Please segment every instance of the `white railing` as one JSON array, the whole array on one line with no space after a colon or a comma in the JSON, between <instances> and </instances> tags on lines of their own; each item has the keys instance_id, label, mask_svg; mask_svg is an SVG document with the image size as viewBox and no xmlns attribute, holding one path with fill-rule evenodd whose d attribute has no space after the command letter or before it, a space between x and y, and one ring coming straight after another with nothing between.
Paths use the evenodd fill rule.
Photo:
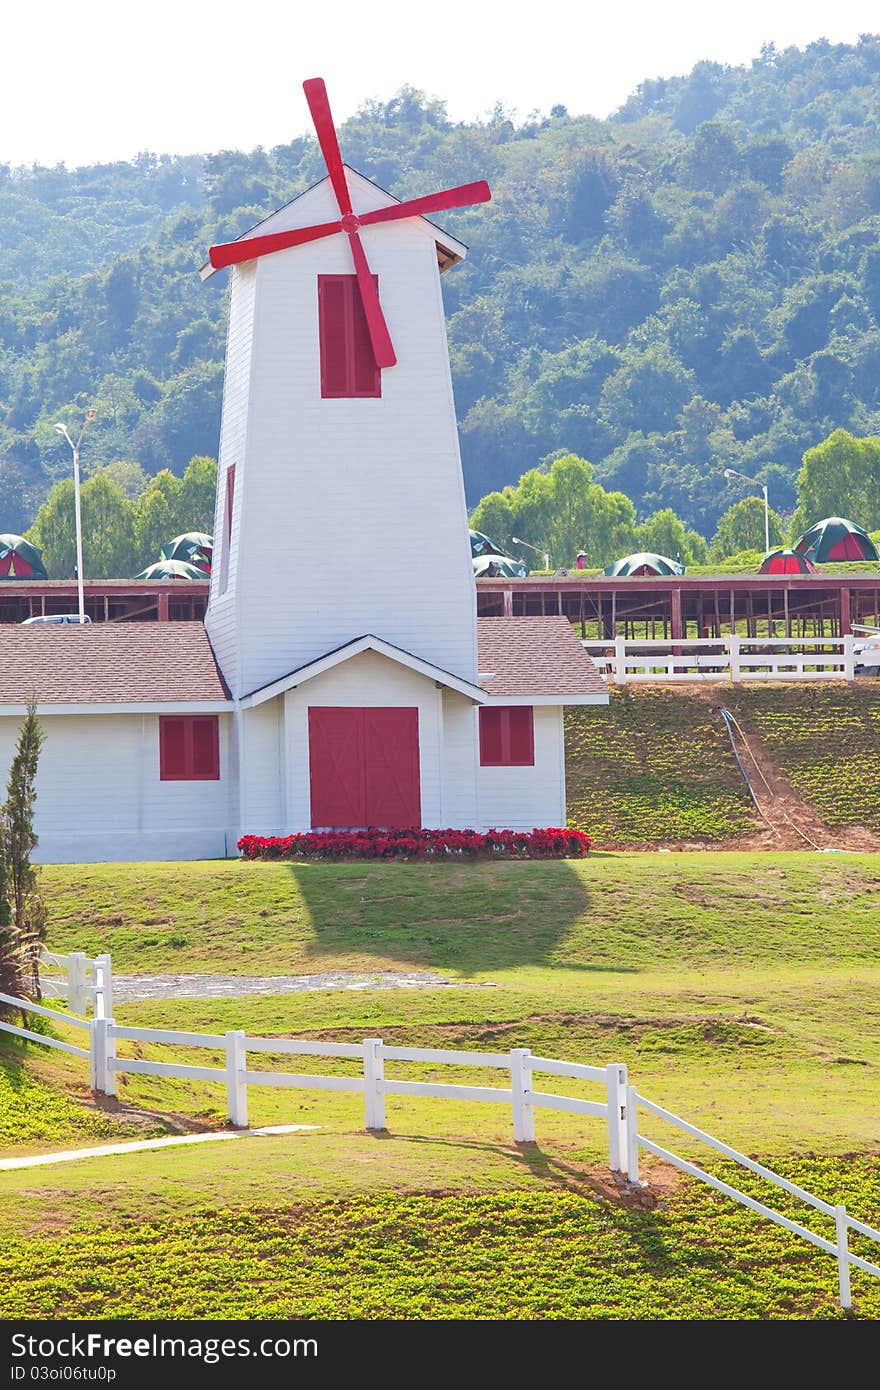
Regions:
<instances>
[{"instance_id":1,"label":"white railing","mask_svg":"<svg viewBox=\"0 0 880 1390\"><path fill-rule=\"evenodd\" d=\"M839 1300L843 1308L851 1308L850 1268L855 1267L880 1279L880 1266L864 1259L849 1250L848 1235L851 1230L880 1244L880 1231L850 1216L843 1205L832 1205L639 1094L634 1086L628 1086L625 1105L627 1138L627 1176L630 1183L639 1183L639 1149L643 1148L655 1156L804 1239L836 1258L838 1265ZM639 1117L640 1109L650 1113L827 1216L835 1223L835 1240L827 1239L660 1145L640 1132Z\"/></svg>"},{"instance_id":2,"label":"white railing","mask_svg":"<svg viewBox=\"0 0 880 1390\"><path fill-rule=\"evenodd\" d=\"M814 637L792 638L746 637L733 635L721 638L666 640L617 638L612 641L585 640L581 643L603 676L618 685L652 682L701 682L771 680L790 681L840 679L851 681L855 678L855 637L830 638Z\"/></svg>"},{"instance_id":3,"label":"white railing","mask_svg":"<svg viewBox=\"0 0 880 1390\"><path fill-rule=\"evenodd\" d=\"M46 997L64 999L73 1014L86 1015L91 1005L95 1017L110 1017L113 1011L112 994L112 969L110 955L104 954L91 958L79 951L62 956L51 953L43 946L39 955L41 993ZM62 972L61 976L44 975L44 967L55 968Z\"/></svg>"},{"instance_id":4,"label":"white railing","mask_svg":"<svg viewBox=\"0 0 880 1390\"><path fill-rule=\"evenodd\" d=\"M115 1096L120 1073L210 1082L225 1087L228 1120L239 1129L248 1127L248 1086L262 1086L357 1093L363 1096L364 1128L373 1132L387 1130L385 1096L416 1096L502 1104L511 1108L514 1141L522 1144L535 1142L535 1109L546 1109L605 1121L609 1167L633 1184L640 1183L639 1152L641 1148L837 1258L841 1306L851 1308L850 1268L880 1277L880 1267L848 1250L849 1231L880 1243L880 1231L847 1214L845 1207L826 1202L639 1094L629 1083L626 1065L617 1063L596 1067L533 1055L527 1048L515 1048L506 1053L386 1046L380 1037L351 1043L248 1036L239 1030L216 1034L122 1026L97 1013L90 1022L0 992L0 1003L89 1032L88 1050L0 1020L0 1031L89 1060L91 1088L97 1092ZM828 1240L660 1145L639 1131L639 1110L647 1111L829 1217L835 1224L835 1240ZM387 1078L385 1064L397 1062L502 1071L507 1084L491 1086ZM351 1076L259 1070L248 1063L249 1054L338 1058L359 1062L360 1068ZM223 1053L223 1066L154 1061L117 1056L118 1041L203 1049ZM592 1101L533 1088L536 1074L601 1085L603 1099Z\"/></svg>"}]
</instances>

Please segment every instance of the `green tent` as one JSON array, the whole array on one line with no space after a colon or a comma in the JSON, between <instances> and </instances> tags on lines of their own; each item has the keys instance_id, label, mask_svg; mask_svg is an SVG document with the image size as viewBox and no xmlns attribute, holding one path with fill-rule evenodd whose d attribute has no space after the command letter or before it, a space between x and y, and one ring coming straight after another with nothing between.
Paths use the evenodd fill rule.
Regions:
<instances>
[{"instance_id":1,"label":"green tent","mask_svg":"<svg viewBox=\"0 0 880 1390\"><path fill-rule=\"evenodd\" d=\"M189 532L181 534L161 547L160 559L184 561L198 568L205 574L210 574L212 561L213 537L206 533Z\"/></svg>"},{"instance_id":2,"label":"green tent","mask_svg":"<svg viewBox=\"0 0 880 1390\"><path fill-rule=\"evenodd\" d=\"M0 579L48 579L47 573L43 563L41 550L22 537L13 533L0 534Z\"/></svg>"},{"instance_id":3,"label":"green tent","mask_svg":"<svg viewBox=\"0 0 880 1390\"><path fill-rule=\"evenodd\" d=\"M625 556L604 569L603 574L610 577L633 576L658 576L683 575L685 571L682 565L666 557L651 553L640 552Z\"/></svg>"},{"instance_id":4,"label":"green tent","mask_svg":"<svg viewBox=\"0 0 880 1390\"><path fill-rule=\"evenodd\" d=\"M207 577L204 571L187 562L180 560L162 559L150 565L144 570L134 577L139 580L163 580L176 579L204 581Z\"/></svg>"},{"instance_id":5,"label":"green tent","mask_svg":"<svg viewBox=\"0 0 880 1390\"><path fill-rule=\"evenodd\" d=\"M493 552L494 553L473 559L474 577L499 577L522 578L527 577L528 569L523 563Z\"/></svg>"},{"instance_id":6,"label":"green tent","mask_svg":"<svg viewBox=\"0 0 880 1390\"><path fill-rule=\"evenodd\" d=\"M795 544L794 549L816 563L822 564L838 561L877 561L880 557L878 550L866 531L847 519L839 517L828 517L810 527Z\"/></svg>"},{"instance_id":7,"label":"green tent","mask_svg":"<svg viewBox=\"0 0 880 1390\"><path fill-rule=\"evenodd\" d=\"M484 534L470 529L469 533L472 556L475 560L480 557L487 555L503 556L503 552Z\"/></svg>"}]
</instances>

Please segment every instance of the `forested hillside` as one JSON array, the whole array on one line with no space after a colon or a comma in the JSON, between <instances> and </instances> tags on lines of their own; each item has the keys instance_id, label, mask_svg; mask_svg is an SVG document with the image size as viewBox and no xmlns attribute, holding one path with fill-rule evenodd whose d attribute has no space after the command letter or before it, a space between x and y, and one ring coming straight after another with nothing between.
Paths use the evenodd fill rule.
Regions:
<instances>
[{"instance_id":1,"label":"forested hillside","mask_svg":"<svg viewBox=\"0 0 880 1390\"><path fill-rule=\"evenodd\" d=\"M441 104L406 90L386 105L368 104L340 132L345 159L402 198L482 176L493 186L494 202L443 219L472 249L466 264L443 277L468 495L471 503L561 450L591 460L598 480L631 496L641 517L667 506L707 536L732 497L719 478L731 464L769 482L777 509L791 508L801 454L841 425L858 435L880 434L880 37L866 37L853 47L814 43L805 52L765 50L748 69L701 63L685 78L645 83L610 121L570 117L563 107L516 125L500 110L482 124L453 124ZM87 448L91 463L130 458L152 473L167 466L180 475L192 455L216 454L224 336L225 276L202 285L196 272L209 243L235 236L324 173L314 140L299 139L275 149L180 158L141 156L132 163L80 169L0 169L0 530L24 528L53 480L67 472L70 455L51 427L55 420L93 403L100 414Z\"/></svg>"}]
</instances>

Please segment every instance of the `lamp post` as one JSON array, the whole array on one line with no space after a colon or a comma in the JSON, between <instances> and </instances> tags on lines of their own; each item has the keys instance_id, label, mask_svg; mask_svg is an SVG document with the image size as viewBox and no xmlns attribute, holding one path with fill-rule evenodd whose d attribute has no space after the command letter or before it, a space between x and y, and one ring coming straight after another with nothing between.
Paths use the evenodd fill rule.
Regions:
<instances>
[{"instance_id":1,"label":"lamp post","mask_svg":"<svg viewBox=\"0 0 880 1390\"><path fill-rule=\"evenodd\" d=\"M530 549L535 553L539 555L544 559L545 569L550 571L550 554L516 536L512 536L511 539L515 545L522 545Z\"/></svg>"},{"instance_id":2,"label":"lamp post","mask_svg":"<svg viewBox=\"0 0 880 1390\"><path fill-rule=\"evenodd\" d=\"M75 516L79 623L83 625L85 621L82 540L79 455L83 437L89 424L96 418L96 410L87 410L83 425L76 443L74 443L65 425L59 422L54 427L57 433L63 436L70 446L73 456Z\"/></svg>"},{"instance_id":3,"label":"lamp post","mask_svg":"<svg viewBox=\"0 0 880 1390\"><path fill-rule=\"evenodd\" d=\"M769 538L769 513L768 490L767 485L759 483L757 480L730 468L724 470L724 478L728 480L737 478L761 489L763 495L764 507L765 553L770 551Z\"/></svg>"}]
</instances>

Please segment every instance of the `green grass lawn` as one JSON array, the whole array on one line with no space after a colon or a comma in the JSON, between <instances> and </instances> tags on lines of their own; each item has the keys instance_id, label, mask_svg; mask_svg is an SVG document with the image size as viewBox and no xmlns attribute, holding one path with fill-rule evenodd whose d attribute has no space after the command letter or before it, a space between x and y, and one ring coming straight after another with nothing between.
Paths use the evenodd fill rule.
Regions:
<instances>
[{"instance_id":1,"label":"green grass lawn","mask_svg":"<svg viewBox=\"0 0 880 1390\"><path fill-rule=\"evenodd\" d=\"M880 1208L876 1080L880 1059L880 862L875 855L603 854L578 862L441 865L211 864L55 867L44 871L54 949L112 950L117 971L298 973L330 968L432 968L468 988L132 1003L115 1010L121 1022L209 1031L361 1039L507 1052L511 1047L596 1064L624 1060L641 1092L877 1224ZM622 1207L608 1177L602 1123L539 1110L536 1150L513 1146L507 1107L389 1097L387 1139L366 1136L357 1095L252 1088L251 1123L315 1123L314 1132L0 1174L0 1271L0 1315L232 1316L833 1317L835 1263L698 1186L646 1165L667 1192L651 1211ZM93 1109L79 1061L15 1044L1 1053L20 1108L0 1131L4 1153L61 1147L139 1128L218 1126L225 1121L222 1085L130 1076L120 1085L120 1111ZM722 1171L714 1157L657 1122L646 1128L660 1142ZM870 1279L853 1276L861 1313L880 1314ZM440 1068L389 1064L388 1075L440 1079ZM298 1058L295 1069L337 1073L357 1064ZM455 1080L499 1085L499 1075L461 1067ZM119 1052L167 1059L170 1050L122 1043ZM596 1095L587 1085L558 1082L569 1094ZM101 1260L89 1262L89 1241L98 1232Z\"/></svg>"}]
</instances>

